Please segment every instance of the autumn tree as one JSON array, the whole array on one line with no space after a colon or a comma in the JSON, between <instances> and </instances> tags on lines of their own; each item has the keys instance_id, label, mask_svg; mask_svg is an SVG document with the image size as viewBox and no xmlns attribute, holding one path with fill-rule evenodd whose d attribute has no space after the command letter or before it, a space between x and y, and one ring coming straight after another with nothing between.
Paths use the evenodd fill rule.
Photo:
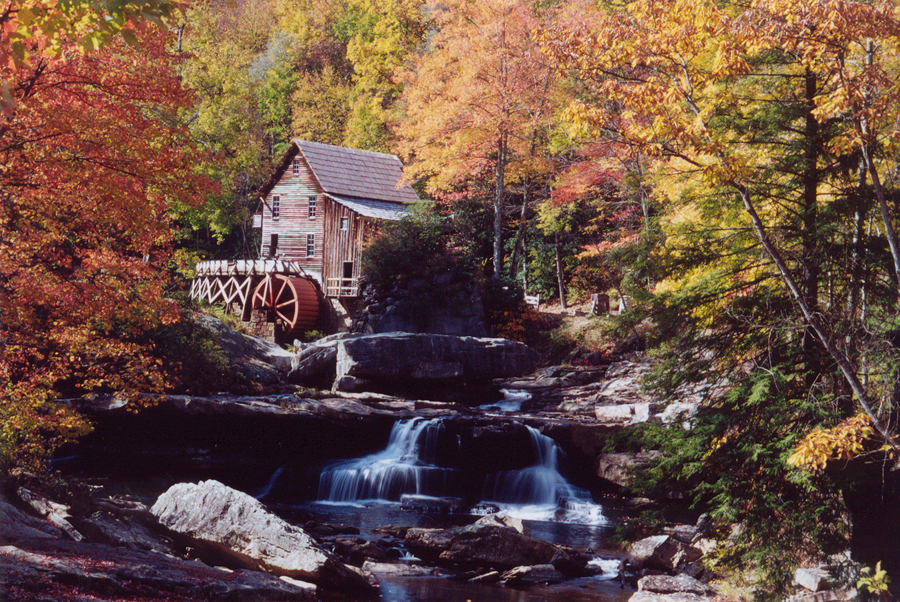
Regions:
<instances>
[{"instance_id":1,"label":"autumn tree","mask_svg":"<svg viewBox=\"0 0 900 602\"><path fill-rule=\"evenodd\" d=\"M136 41L134 29L148 19L159 23L161 18L170 16L178 3L165 0L139 0L122 2L104 1L97 2L77 1L59 3L36 0L10 0L5 2L0 14L0 55L7 58L13 70L26 68L36 62L49 61L59 57L64 52L89 52L106 44L119 35L130 42ZM0 109L8 111L15 105L18 83L13 76L15 71L8 71L0 82Z\"/></svg>"},{"instance_id":2,"label":"autumn tree","mask_svg":"<svg viewBox=\"0 0 900 602\"><path fill-rule=\"evenodd\" d=\"M417 57L403 80L405 87L401 102L405 113L398 126L400 152L407 160L410 178L426 178L426 188L431 194L453 193L466 188L465 184L491 173L494 220L493 229L493 273L495 278L502 274L504 260L503 227L505 200L508 194L508 169L515 161L527 161L533 157L536 132L551 117L550 94L555 75L541 54L531 33L542 20L533 5L515 0L492 0L476 3L459 1L436 3L428 7L437 29L424 53Z\"/></svg>"},{"instance_id":3,"label":"autumn tree","mask_svg":"<svg viewBox=\"0 0 900 602\"><path fill-rule=\"evenodd\" d=\"M895 323L897 290L893 218L880 175L891 169L896 78L897 10L892 4L820 0L754 3L750 6L717 3L647 2L639 0L618 11L575 11L575 22L546 31L544 46L566 71L580 78L595 94L569 107L568 118L586 134L605 135L612 132L648 156L653 193L664 209L665 246L655 256L672 271L655 289L654 319L668 348L659 378L675 387L682 378L701 380L727 374L728 389L680 443L681 474L695 477L693 491L729 520L745 521L750 538L794 546L793 553L842 540L839 502L827 493L836 486L822 471L801 476L784 465L791 449L805 432L826 427L811 443L832 441L831 433L854 428L891 448L895 443L897 353L888 340ZM817 528L816 512L834 517L832 530ZM862 226L876 206L880 218L868 232ZM768 566L780 576L786 575L789 561ZM844 422L861 410L865 420ZM784 519L771 523L772 511Z\"/></svg>"},{"instance_id":4,"label":"autumn tree","mask_svg":"<svg viewBox=\"0 0 900 602\"><path fill-rule=\"evenodd\" d=\"M88 424L70 405L57 402L58 395L105 391L160 391L166 386L166 376L146 332L177 318L175 306L164 298L171 238L168 216L173 202L196 204L203 182L193 173L199 155L176 113L191 102L174 72L175 59L166 47L172 41L166 31L150 26L133 32L131 45L115 40L87 55L62 40L58 58L33 55L27 63L1 65L3 80L12 82L12 108L0 118L0 464L33 463L45 457L56 445L86 431Z\"/></svg>"}]
</instances>

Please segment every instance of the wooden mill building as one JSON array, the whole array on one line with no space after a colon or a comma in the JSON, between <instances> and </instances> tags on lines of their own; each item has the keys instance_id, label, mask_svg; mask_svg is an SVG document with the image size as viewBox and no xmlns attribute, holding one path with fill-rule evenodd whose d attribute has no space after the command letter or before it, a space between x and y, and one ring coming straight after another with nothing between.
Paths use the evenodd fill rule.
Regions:
<instances>
[{"instance_id":1,"label":"wooden mill building","mask_svg":"<svg viewBox=\"0 0 900 602\"><path fill-rule=\"evenodd\" d=\"M402 180L402 163L395 155L353 149L294 139L271 179L260 191L261 212L255 216L254 226L261 228L261 258L285 261L300 266L304 273L318 281L326 297L333 298L351 298L359 295L360 256L363 243L375 223L381 220L399 220L419 198L411 186Z\"/></svg>"}]
</instances>

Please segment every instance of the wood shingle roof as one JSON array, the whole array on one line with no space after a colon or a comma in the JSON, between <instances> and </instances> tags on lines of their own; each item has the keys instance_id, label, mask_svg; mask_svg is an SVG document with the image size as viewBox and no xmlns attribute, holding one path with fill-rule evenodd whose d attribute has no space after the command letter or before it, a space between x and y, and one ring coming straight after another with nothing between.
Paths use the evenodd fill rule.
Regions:
<instances>
[{"instance_id":1,"label":"wood shingle roof","mask_svg":"<svg viewBox=\"0 0 900 602\"><path fill-rule=\"evenodd\" d=\"M402 179L402 163L396 155L354 149L295 139L290 150L287 154L272 179L261 189L261 195L265 196L281 176L297 152L305 159L325 193L345 197L378 201L407 204L419 201L419 197L409 184Z\"/></svg>"}]
</instances>

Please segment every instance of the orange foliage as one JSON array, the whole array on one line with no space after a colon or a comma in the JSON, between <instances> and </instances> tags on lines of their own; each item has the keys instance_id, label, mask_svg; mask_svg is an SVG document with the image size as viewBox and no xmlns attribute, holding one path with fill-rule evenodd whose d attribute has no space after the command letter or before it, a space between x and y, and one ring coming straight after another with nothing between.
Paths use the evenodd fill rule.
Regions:
<instances>
[{"instance_id":1,"label":"orange foliage","mask_svg":"<svg viewBox=\"0 0 900 602\"><path fill-rule=\"evenodd\" d=\"M205 182L192 173L196 158L186 131L177 124L176 111L190 102L173 69L175 58L166 52L166 34L153 28L142 35L136 47L114 42L91 55L65 51L60 59L35 58L30 65L0 64L1 79L15 82L13 109L0 118L0 423L0 462L34 458L42 444L54 444L85 431L86 425L71 409L53 403L56 392L161 390L165 377L144 336L149 329L177 319L175 307L163 297L171 231L166 215L172 200L194 205Z\"/></svg>"}]
</instances>

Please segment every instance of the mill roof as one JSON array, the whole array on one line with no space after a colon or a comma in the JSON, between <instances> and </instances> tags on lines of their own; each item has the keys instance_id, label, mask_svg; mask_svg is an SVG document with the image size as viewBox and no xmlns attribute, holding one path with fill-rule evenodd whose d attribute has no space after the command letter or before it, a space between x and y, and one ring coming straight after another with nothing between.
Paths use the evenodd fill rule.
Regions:
<instances>
[{"instance_id":1,"label":"mill roof","mask_svg":"<svg viewBox=\"0 0 900 602\"><path fill-rule=\"evenodd\" d=\"M273 176L260 192L264 197L272 188L298 153L305 159L325 193L339 200L348 198L382 202L407 204L419 201L419 197L409 184L403 180L402 163L398 157L391 154L360 150L295 139L291 147Z\"/></svg>"},{"instance_id":2,"label":"mill roof","mask_svg":"<svg viewBox=\"0 0 900 602\"><path fill-rule=\"evenodd\" d=\"M401 219L408 214L408 204L404 204L367 199L355 198L326 193L326 195L342 205L350 209L363 216L377 219L397 221Z\"/></svg>"}]
</instances>

